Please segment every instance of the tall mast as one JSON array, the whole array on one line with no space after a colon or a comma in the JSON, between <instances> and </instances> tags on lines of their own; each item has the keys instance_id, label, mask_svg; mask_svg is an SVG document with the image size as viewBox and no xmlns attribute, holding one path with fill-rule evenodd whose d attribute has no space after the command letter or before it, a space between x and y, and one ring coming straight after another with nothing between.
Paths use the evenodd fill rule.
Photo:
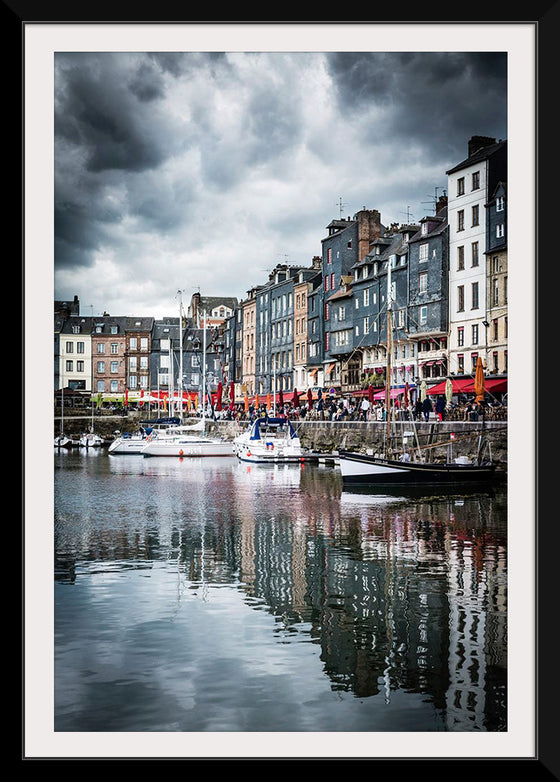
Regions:
<instances>
[{"instance_id":1,"label":"tall mast","mask_svg":"<svg viewBox=\"0 0 560 782\"><path fill-rule=\"evenodd\" d=\"M178 292L179 296L179 348L180 352L179 359L179 384L178 382L179 390L179 407L181 422L183 415L183 350L182 327L182 293L180 289Z\"/></svg>"},{"instance_id":2,"label":"tall mast","mask_svg":"<svg viewBox=\"0 0 560 782\"><path fill-rule=\"evenodd\" d=\"M386 449L388 454L389 448L391 423L390 419L391 403L391 365L392 343L392 307L391 284L391 257L389 257L387 264L387 344L386 367L386 392L385 396L386 416Z\"/></svg>"},{"instance_id":3,"label":"tall mast","mask_svg":"<svg viewBox=\"0 0 560 782\"><path fill-rule=\"evenodd\" d=\"M203 328L203 355L202 378L202 410L203 430L204 432L205 420L205 414L206 392L206 311L204 311Z\"/></svg>"}]
</instances>

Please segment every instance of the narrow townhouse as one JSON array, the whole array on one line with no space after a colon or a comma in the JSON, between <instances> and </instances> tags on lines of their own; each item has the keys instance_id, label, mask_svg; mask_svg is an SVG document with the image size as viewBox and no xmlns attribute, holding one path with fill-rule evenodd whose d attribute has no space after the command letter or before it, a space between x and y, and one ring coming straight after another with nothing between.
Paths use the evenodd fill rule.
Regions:
<instances>
[{"instance_id":1,"label":"narrow townhouse","mask_svg":"<svg viewBox=\"0 0 560 782\"><path fill-rule=\"evenodd\" d=\"M488 375L507 375L508 367L508 308L507 293L508 271L507 242L507 183L500 180L487 204L487 238L486 261L487 287L487 318L485 324L485 357L484 361Z\"/></svg>"},{"instance_id":2,"label":"narrow townhouse","mask_svg":"<svg viewBox=\"0 0 560 782\"><path fill-rule=\"evenodd\" d=\"M496 190L498 183L507 180L507 142L484 136L474 136L468 141L468 157L446 172L448 179L449 263L449 374L470 379L474 374L478 357L485 358L486 325L489 321L487 310L487 271L488 211L486 207Z\"/></svg>"},{"instance_id":3,"label":"narrow townhouse","mask_svg":"<svg viewBox=\"0 0 560 782\"><path fill-rule=\"evenodd\" d=\"M350 304L352 296L351 289L353 278L352 268L355 263L361 261L369 252L373 242L380 236L383 230L380 220L380 213L376 210L368 210L364 207L351 218L333 220L327 227L328 234L322 241L323 283L322 287L323 301L322 326L323 332L323 383L335 393L340 392L344 381L345 388L361 372L360 359L354 352L354 334Z\"/></svg>"},{"instance_id":4,"label":"narrow townhouse","mask_svg":"<svg viewBox=\"0 0 560 782\"><path fill-rule=\"evenodd\" d=\"M105 313L102 317L93 317L92 345L93 393L100 394L105 398L125 394L127 380L126 357L126 317L114 317Z\"/></svg>"},{"instance_id":5,"label":"narrow townhouse","mask_svg":"<svg viewBox=\"0 0 560 782\"><path fill-rule=\"evenodd\" d=\"M65 319L60 327L59 344L58 388L89 392L97 390L93 382L92 349L93 318L76 315L71 315Z\"/></svg>"},{"instance_id":6,"label":"narrow townhouse","mask_svg":"<svg viewBox=\"0 0 560 782\"><path fill-rule=\"evenodd\" d=\"M125 317L125 338L126 370L127 374L126 387L129 392L129 398L139 401L141 393L147 393L150 388L150 368L149 364L151 347L151 338L154 320L152 317Z\"/></svg>"},{"instance_id":7,"label":"narrow townhouse","mask_svg":"<svg viewBox=\"0 0 560 782\"><path fill-rule=\"evenodd\" d=\"M447 204L447 197L443 196L437 201L435 214L423 217L420 221L420 230L411 237L409 244L409 276L408 331L410 342L410 356L415 358L412 364L415 378L419 381L425 380L428 386L438 382L448 374L448 292L449 278Z\"/></svg>"}]
</instances>

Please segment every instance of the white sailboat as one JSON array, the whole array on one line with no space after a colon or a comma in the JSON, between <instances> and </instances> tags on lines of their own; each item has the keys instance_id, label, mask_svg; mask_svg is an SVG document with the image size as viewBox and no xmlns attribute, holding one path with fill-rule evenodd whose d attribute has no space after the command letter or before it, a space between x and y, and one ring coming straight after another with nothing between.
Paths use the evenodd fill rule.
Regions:
<instances>
[{"instance_id":1,"label":"white sailboat","mask_svg":"<svg viewBox=\"0 0 560 782\"><path fill-rule=\"evenodd\" d=\"M299 438L289 418L265 416L255 420L246 431L234 438L233 445L235 455L242 461L257 463L279 463L300 462L304 460L304 452Z\"/></svg>"},{"instance_id":2,"label":"white sailboat","mask_svg":"<svg viewBox=\"0 0 560 782\"><path fill-rule=\"evenodd\" d=\"M64 398L63 387L61 390L61 422L60 431L59 435L55 436L54 442L54 446L58 448L68 448L72 447L72 440L64 434Z\"/></svg>"},{"instance_id":3,"label":"white sailboat","mask_svg":"<svg viewBox=\"0 0 560 782\"><path fill-rule=\"evenodd\" d=\"M165 431L151 433L141 451L144 456L200 457L205 456L211 457L234 456L232 443L219 437L210 437L206 432L205 402L206 390L205 366L206 362L206 311L204 317L203 340L203 375L202 418L196 424L173 427Z\"/></svg>"},{"instance_id":4,"label":"white sailboat","mask_svg":"<svg viewBox=\"0 0 560 782\"><path fill-rule=\"evenodd\" d=\"M105 444L104 439L99 435L94 432L94 401L92 395L92 418L91 423L90 432L85 433L80 437L79 441L79 445L86 448L95 447L100 447Z\"/></svg>"}]
</instances>

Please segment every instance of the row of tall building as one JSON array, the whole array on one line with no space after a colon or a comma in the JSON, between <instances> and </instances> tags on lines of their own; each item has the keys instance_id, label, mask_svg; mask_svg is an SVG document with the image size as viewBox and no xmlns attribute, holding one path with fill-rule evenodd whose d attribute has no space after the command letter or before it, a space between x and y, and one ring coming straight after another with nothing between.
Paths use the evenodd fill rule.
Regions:
<instances>
[{"instance_id":1,"label":"row of tall building","mask_svg":"<svg viewBox=\"0 0 560 782\"><path fill-rule=\"evenodd\" d=\"M192 296L186 311L180 306L177 315L159 320L148 317L81 317L78 302L55 302L55 387L109 394L179 390L200 393L204 376L209 390L234 383L236 399L281 390L327 389L335 393L351 394L371 384L385 385L388 343L391 353L391 385L435 384L445 377L472 378L480 355L488 376L507 377L508 310L507 299L507 141L476 135L469 140L466 158L446 172L448 188L434 198L433 212L414 223L384 225L379 210L364 208L351 217L335 219L327 226L321 252L305 265L278 264L263 283L253 285L244 298ZM387 341L388 308L391 312L391 341Z\"/></svg>"}]
</instances>

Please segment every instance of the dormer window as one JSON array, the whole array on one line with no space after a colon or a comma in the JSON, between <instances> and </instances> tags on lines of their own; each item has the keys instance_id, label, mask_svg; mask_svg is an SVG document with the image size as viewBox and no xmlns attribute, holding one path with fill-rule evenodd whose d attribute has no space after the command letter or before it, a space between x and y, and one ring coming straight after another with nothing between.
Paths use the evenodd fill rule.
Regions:
<instances>
[{"instance_id":1,"label":"dormer window","mask_svg":"<svg viewBox=\"0 0 560 782\"><path fill-rule=\"evenodd\" d=\"M428 224L427 222L423 222L421 228L421 235L425 236L428 232Z\"/></svg>"}]
</instances>

